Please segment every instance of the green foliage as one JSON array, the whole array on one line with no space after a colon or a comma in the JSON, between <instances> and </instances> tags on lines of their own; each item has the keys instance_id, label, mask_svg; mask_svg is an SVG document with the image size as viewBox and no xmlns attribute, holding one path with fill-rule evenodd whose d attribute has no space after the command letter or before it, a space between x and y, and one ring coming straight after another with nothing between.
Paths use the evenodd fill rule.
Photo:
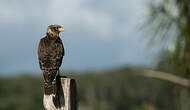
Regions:
<instances>
[{"instance_id":1,"label":"green foliage","mask_svg":"<svg viewBox=\"0 0 190 110\"><path fill-rule=\"evenodd\" d=\"M41 78L33 77L28 77L24 76L26 77L8 78L4 79L6 78L0 80L0 110L35 110L42 110L42 94L43 96L42 89L42 83L40 79Z\"/></svg>"},{"instance_id":2,"label":"green foliage","mask_svg":"<svg viewBox=\"0 0 190 110\"><path fill-rule=\"evenodd\" d=\"M190 61L189 63L190 57L190 29L190 5L189 7L190 1L188 0L162 0L158 3L152 2L150 4L150 12L149 19L147 19L146 26L148 23L148 26L151 31L149 30L150 36L150 41L151 43L155 43L161 40L162 43L160 43L161 45L166 44L168 47L168 51L167 53L169 56L167 60L171 65L176 65L181 73L180 75L189 78L190 76L189 72L190 70Z\"/></svg>"},{"instance_id":3,"label":"green foliage","mask_svg":"<svg viewBox=\"0 0 190 110\"><path fill-rule=\"evenodd\" d=\"M173 100L173 96L170 90L174 85L163 81L145 78L135 74L143 72L139 70L124 68L125 69L120 69L112 71L97 73L73 74L69 75L77 80L78 92L79 106L79 110L173 110L171 100ZM28 77L24 76L22 77L12 78L8 78L0 79L0 110L42 110L43 108L42 100L43 94L42 78L34 77Z\"/></svg>"},{"instance_id":4,"label":"green foliage","mask_svg":"<svg viewBox=\"0 0 190 110\"><path fill-rule=\"evenodd\" d=\"M150 33L150 40L151 44L157 43L159 42L161 46L165 44L169 48L165 51L164 51L159 60L158 59L157 69L179 75L179 76L184 77L188 79L190 78L190 4L190 0L161 0L159 3L153 2L150 3L150 13L149 18L145 24L146 26L148 23L148 28L151 29ZM173 110L188 110L190 109L189 102L187 105L185 100L188 100L190 97L189 98L190 93L182 88L180 88L177 86L173 86L172 88L171 86L171 91L176 91L172 93L175 98L170 102L173 103Z\"/></svg>"}]
</instances>

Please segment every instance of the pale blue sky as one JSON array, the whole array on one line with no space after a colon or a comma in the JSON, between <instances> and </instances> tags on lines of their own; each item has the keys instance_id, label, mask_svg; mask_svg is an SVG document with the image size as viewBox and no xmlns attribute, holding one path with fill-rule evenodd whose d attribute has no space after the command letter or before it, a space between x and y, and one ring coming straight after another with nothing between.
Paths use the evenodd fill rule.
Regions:
<instances>
[{"instance_id":1,"label":"pale blue sky","mask_svg":"<svg viewBox=\"0 0 190 110\"><path fill-rule=\"evenodd\" d=\"M144 40L142 40L146 35L141 32L137 29L147 17L148 10L147 5L147 0L75 0L40 0L36 1L26 0L0 0L0 66L0 73L5 74L18 74L22 72L38 72L40 71L37 58L37 48L39 41L45 34L47 26L51 24L60 24L65 28L66 32L60 34L66 49L66 55L64 58L63 64L61 68L63 70L90 70L99 69L99 70L108 68L117 67L127 64L134 65L139 65L152 66L158 54L160 49L156 47L152 49L147 49Z\"/></svg>"}]
</instances>

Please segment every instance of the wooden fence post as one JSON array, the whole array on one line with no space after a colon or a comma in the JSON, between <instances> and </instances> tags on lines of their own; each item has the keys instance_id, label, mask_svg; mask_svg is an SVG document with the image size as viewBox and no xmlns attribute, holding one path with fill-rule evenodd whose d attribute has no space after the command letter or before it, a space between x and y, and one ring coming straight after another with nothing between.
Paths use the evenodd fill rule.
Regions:
<instances>
[{"instance_id":1,"label":"wooden fence post","mask_svg":"<svg viewBox=\"0 0 190 110\"><path fill-rule=\"evenodd\" d=\"M45 110L77 110L77 90L76 83L75 79L63 77L58 77L60 78L56 78L57 85L57 89L58 91L56 95L50 94L52 95L48 95L44 94L44 97L43 102Z\"/></svg>"}]
</instances>

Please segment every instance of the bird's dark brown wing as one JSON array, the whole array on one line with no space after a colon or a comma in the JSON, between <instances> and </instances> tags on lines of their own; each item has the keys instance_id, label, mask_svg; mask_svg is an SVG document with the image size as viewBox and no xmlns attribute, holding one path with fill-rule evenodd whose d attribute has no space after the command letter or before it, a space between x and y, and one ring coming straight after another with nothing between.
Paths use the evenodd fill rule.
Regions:
<instances>
[{"instance_id":1,"label":"bird's dark brown wing","mask_svg":"<svg viewBox=\"0 0 190 110\"><path fill-rule=\"evenodd\" d=\"M60 38L54 39L49 38L45 37L41 39L39 44L38 51L38 56L40 67L43 70L47 69L52 70L56 69L57 71L61 65L63 57L65 53L64 52L64 48L62 42Z\"/></svg>"}]
</instances>

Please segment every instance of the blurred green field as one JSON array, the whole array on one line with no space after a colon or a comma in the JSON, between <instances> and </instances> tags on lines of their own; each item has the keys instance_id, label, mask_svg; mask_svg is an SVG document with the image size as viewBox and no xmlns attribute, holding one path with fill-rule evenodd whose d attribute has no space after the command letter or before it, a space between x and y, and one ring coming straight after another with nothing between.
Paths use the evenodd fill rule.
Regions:
<instances>
[{"instance_id":1,"label":"blurred green field","mask_svg":"<svg viewBox=\"0 0 190 110\"><path fill-rule=\"evenodd\" d=\"M135 74L143 71L136 69L124 68L113 70L102 72L92 72L80 74L71 73L73 74L67 74L71 77L73 77L77 80L78 92L79 106L79 110L175 110L175 106L174 106L176 98L175 97L175 91L172 89L177 86L168 82L155 79L151 79L140 76ZM43 92L43 78L39 77L22 75L24 76L1 78L0 81L0 110L42 110L43 108L42 100Z\"/></svg>"}]
</instances>

